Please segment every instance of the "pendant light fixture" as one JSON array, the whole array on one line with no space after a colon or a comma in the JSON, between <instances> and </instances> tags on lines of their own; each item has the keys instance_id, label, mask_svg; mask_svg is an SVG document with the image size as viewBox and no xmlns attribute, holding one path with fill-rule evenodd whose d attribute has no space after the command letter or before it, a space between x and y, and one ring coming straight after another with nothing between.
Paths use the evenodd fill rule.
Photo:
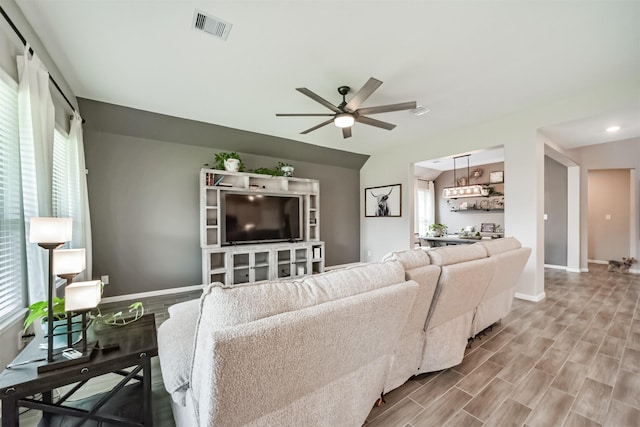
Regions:
<instances>
[{"instance_id":1,"label":"pendant light fixture","mask_svg":"<svg viewBox=\"0 0 640 427\"><path fill-rule=\"evenodd\" d=\"M454 162L454 167L453 171L454 177L454 186L445 188L443 189L442 196L444 198L479 197L488 195L488 190L483 188L482 185L477 184L475 185L469 185L469 171L470 167L469 162L470 154L458 156L453 158ZM463 181L464 185L460 186L456 177L456 160L463 157L465 157L467 161L467 172L466 179L461 178Z\"/></svg>"}]
</instances>

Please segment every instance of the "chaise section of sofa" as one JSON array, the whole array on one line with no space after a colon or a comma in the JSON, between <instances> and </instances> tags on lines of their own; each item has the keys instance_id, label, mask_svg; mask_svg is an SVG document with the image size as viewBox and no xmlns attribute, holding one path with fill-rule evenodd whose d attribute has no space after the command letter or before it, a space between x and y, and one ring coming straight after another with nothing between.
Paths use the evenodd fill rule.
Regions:
<instances>
[{"instance_id":1,"label":"chaise section of sofa","mask_svg":"<svg viewBox=\"0 0 640 427\"><path fill-rule=\"evenodd\" d=\"M419 249L393 252L385 256L384 260L391 260L398 261L405 270L405 279L415 281L419 286L416 298L413 303L406 323L401 332L398 344L394 350L388 379L385 385L385 394L403 384L411 377L420 373L420 368L423 357L423 351L426 339L426 323L428 314L430 310L441 270L439 266L431 264L430 258L426 251Z\"/></svg>"},{"instance_id":2,"label":"chaise section of sofa","mask_svg":"<svg viewBox=\"0 0 640 427\"><path fill-rule=\"evenodd\" d=\"M210 285L205 289L197 307L187 304L173 311L172 315L159 329L159 353L163 377L170 393L177 426L304 425L334 425L359 426L363 424L374 402L382 392L389 373L392 354L416 296L418 284L405 280L403 267L398 262L384 262L333 271L292 282L270 282L229 287L218 284ZM192 356L188 363L170 355L192 348ZM195 324L189 323L193 316L180 311L197 311Z\"/></svg>"},{"instance_id":3,"label":"chaise section of sofa","mask_svg":"<svg viewBox=\"0 0 640 427\"><path fill-rule=\"evenodd\" d=\"M440 266L441 270L432 305L426 321L426 338L420 372L435 371L455 366L462 362L476 308L485 292L496 269L496 261L488 257L485 246L476 243L471 245L462 245L442 247L428 251L431 263Z\"/></svg>"},{"instance_id":4,"label":"chaise section of sofa","mask_svg":"<svg viewBox=\"0 0 640 427\"><path fill-rule=\"evenodd\" d=\"M512 237L479 242L487 251L488 256L495 260L497 264L495 272L476 310L472 324L470 336L474 336L489 326L500 320L510 312L516 288L520 277L531 252L531 248L523 248L518 240Z\"/></svg>"}]
</instances>

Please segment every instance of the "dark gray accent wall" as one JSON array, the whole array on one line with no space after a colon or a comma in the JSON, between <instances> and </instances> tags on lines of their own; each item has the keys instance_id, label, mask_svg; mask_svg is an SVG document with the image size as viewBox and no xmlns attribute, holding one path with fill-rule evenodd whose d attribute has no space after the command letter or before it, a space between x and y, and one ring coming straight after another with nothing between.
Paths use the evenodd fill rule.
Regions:
<instances>
[{"instance_id":1,"label":"dark gray accent wall","mask_svg":"<svg viewBox=\"0 0 640 427\"><path fill-rule=\"evenodd\" d=\"M545 155L544 186L544 211L547 216L544 225L544 240L545 244L544 253L544 263L552 265L563 266L567 266L567 223L568 207L567 203L568 187L567 167Z\"/></svg>"},{"instance_id":2,"label":"dark gray accent wall","mask_svg":"<svg viewBox=\"0 0 640 427\"><path fill-rule=\"evenodd\" d=\"M95 278L108 273L111 284L105 288L105 296L121 295L201 284L201 251L199 241L199 196L198 173L203 164L212 162L216 152L233 150L240 153L246 168L273 167L280 161L287 161L295 167L295 176L320 180L321 208L321 239L326 242L326 266L358 261L360 256L359 197L359 168L368 157L299 143L293 148L292 142L212 125L81 99L81 113L87 121L84 127L84 137L93 238L93 273ZM246 134L256 147L245 144L230 147L227 141L242 139Z\"/></svg>"}]
</instances>

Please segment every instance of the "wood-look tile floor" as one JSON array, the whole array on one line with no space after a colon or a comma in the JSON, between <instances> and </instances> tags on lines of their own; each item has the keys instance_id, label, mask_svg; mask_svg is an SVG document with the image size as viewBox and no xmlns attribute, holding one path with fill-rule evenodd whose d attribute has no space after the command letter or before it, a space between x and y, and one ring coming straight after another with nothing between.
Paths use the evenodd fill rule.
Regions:
<instances>
[{"instance_id":1,"label":"wood-look tile floor","mask_svg":"<svg viewBox=\"0 0 640 427\"><path fill-rule=\"evenodd\" d=\"M545 300L536 303L515 299L511 313L489 331L471 342L462 364L444 371L416 376L386 396L386 405L372 408L365 427L395 426L406 427L503 426L640 427L640 275L608 272L606 266L591 264L588 273L568 273L564 271L547 269L545 273Z\"/></svg>"},{"instance_id":2,"label":"wood-look tile floor","mask_svg":"<svg viewBox=\"0 0 640 427\"><path fill-rule=\"evenodd\" d=\"M545 300L535 303L516 299L510 314L482 336L472 341L462 364L446 370L417 376L385 396L386 404L372 409L365 426L433 427L518 426L613 427L640 426L640 274L607 273L606 266L591 264L589 273L571 273L549 269L545 271ZM173 427L169 397L163 387L159 366L155 357L152 364L153 384L154 426ZM37 418L30 413L21 418L21 425L36 426ZM97 390L108 385L108 379L94 386ZM159 313L169 304L157 302Z\"/></svg>"}]
</instances>

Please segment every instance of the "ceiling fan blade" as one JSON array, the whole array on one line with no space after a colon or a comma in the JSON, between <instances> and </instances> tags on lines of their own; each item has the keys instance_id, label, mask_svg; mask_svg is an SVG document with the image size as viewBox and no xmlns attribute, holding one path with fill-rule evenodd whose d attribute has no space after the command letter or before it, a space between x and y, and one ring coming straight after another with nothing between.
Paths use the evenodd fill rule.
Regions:
<instances>
[{"instance_id":1,"label":"ceiling fan blade","mask_svg":"<svg viewBox=\"0 0 640 427\"><path fill-rule=\"evenodd\" d=\"M306 114L308 113L299 113L301 114L295 113L276 113L276 117L300 116L333 116L336 114L330 113L322 113L320 114L312 113Z\"/></svg>"},{"instance_id":2,"label":"ceiling fan blade","mask_svg":"<svg viewBox=\"0 0 640 427\"><path fill-rule=\"evenodd\" d=\"M306 134L322 127L333 122L333 118L332 118L313 127L306 130L302 132L299 133L301 134Z\"/></svg>"},{"instance_id":3,"label":"ceiling fan blade","mask_svg":"<svg viewBox=\"0 0 640 427\"><path fill-rule=\"evenodd\" d=\"M417 106L415 101L411 102L407 102L395 104L381 106L371 107L367 107L356 110L360 114L375 114L396 111L415 109Z\"/></svg>"},{"instance_id":4,"label":"ceiling fan blade","mask_svg":"<svg viewBox=\"0 0 640 427\"><path fill-rule=\"evenodd\" d=\"M337 113L341 113L342 111L337 107L318 95L306 88L296 88L296 90L300 92L326 107L331 110Z\"/></svg>"},{"instance_id":5,"label":"ceiling fan blade","mask_svg":"<svg viewBox=\"0 0 640 427\"><path fill-rule=\"evenodd\" d=\"M344 127L346 128L342 128L342 132L343 136L344 139L349 138L352 136L351 127Z\"/></svg>"},{"instance_id":6,"label":"ceiling fan blade","mask_svg":"<svg viewBox=\"0 0 640 427\"><path fill-rule=\"evenodd\" d=\"M354 96L346 105L345 108L351 111L355 111L365 100L371 96L371 95L383 82L371 77L365 84Z\"/></svg>"},{"instance_id":7,"label":"ceiling fan blade","mask_svg":"<svg viewBox=\"0 0 640 427\"><path fill-rule=\"evenodd\" d=\"M391 130L396 127L396 125L385 122L367 117L365 116L358 116L354 119L358 122L369 125L381 128L388 130Z\"/></svg>"}]
</instances>

